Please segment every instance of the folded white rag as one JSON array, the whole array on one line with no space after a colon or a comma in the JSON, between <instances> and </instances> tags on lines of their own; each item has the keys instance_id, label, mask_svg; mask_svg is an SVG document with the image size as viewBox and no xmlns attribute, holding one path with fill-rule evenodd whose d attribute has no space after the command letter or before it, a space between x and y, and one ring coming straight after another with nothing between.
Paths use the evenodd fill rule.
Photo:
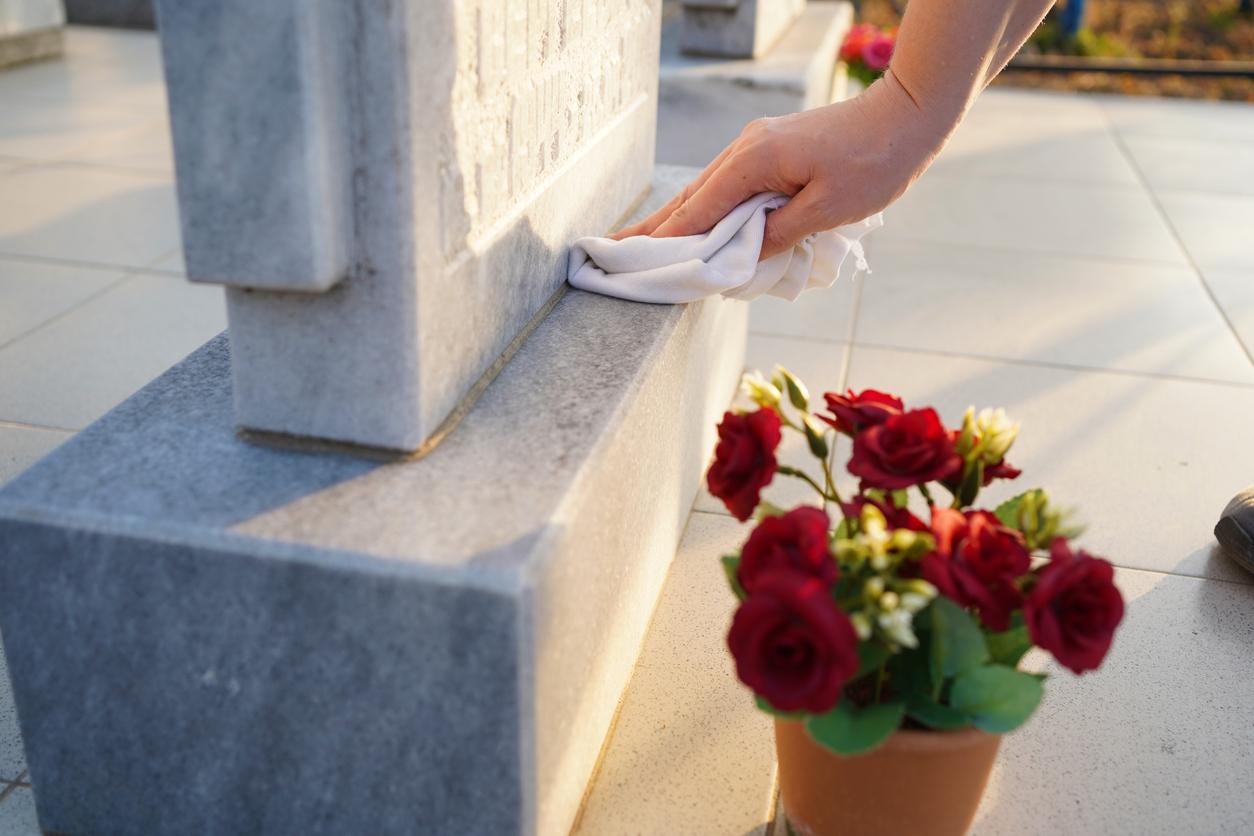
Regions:
<instances>
[{"instance_id":1,"label":"folded white rag","mask_svg":"<svg viewBox=\"0 0 1254 836\"><path fill-rule=\"evenodd\" d=\"M860 238L883 225L881 213L856 223L808 236L791 249L759 262L768 212L787 204L788 197L779 193L761 193L739 205L706 234L666 238L635 236L619 241L601 237L584 237L574 243L567 272L570 284L577 288L633 301L656 303L686 303L716 294L749 301L765 293L793 301L803 290L833 285L844 260L852 251L861 270L867 269Z\"/></svg>"}]
</instances>

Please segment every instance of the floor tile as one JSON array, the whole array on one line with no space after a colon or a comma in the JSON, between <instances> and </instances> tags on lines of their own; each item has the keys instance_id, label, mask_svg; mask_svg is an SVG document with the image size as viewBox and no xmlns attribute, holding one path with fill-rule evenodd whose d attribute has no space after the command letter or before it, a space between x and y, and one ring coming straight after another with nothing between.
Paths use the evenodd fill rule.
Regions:
<instances>
[{"instance_id":1,"label":"floor tile","mask_svg":"<svg viewBox=\"0 0 1254 836\"><path fill-rule=\"evenodd\" d=\"M865 280L858 318L856 340L861 343L1072 365L1254 383L1254 367L1192 268L1150 263L1047 256L1025 257L1018 253L913 242L884 242L876 253L875 272Z\"/></svg>"},{"instance_id":2,"label":"floor tile","mask_svg":"<svg viewBox=\"0 0 1254 836\"><path fill-rule=\"evenodd\" d=\"M17 476L27 468L72 436L70 432L45 428L9 425L0 423L0 486ZM0 761L0 779L7 777L3 771L2 761Z\"/></svg>"},{"instance_id":3,"label":"floor tile","mask_svg":"<svg viewBox=\"0 0 1254 836\"><path fill-rule=\"evenodd\" d=\"M1188 252L1203 271L1213 269L1230 270L1243 269L1254 275L1254 195L1221 195L1212 193L1173 191L1161 191L1159 196L1162 206Z\"/></svg>"},{"instance_id":4,"label":"floor tile","mask_svg":"<svg viewBox=\"0 0 1254 836\"><path fill-rule=\"evenodd\" d=\"M1204 279L1250 354L1254 357L1254 268L1242 270L1205 270Z\"/></svg>"},{"instance_id":5,"label":"floor tile","mask_svg":"<svg viewBox=\"0 0 1254 836\"><path fill-rule=\"evenodd\" d=\"M55 321L0 350L0 415L0 419L72 429L82 428L226 327L225 309L221 288L194 285L170 276L137 275Z\"/></svg>"},{"instance_id":6,"label":"floor tile","mask_svg":"<svg viewBox=\"0 0 1254 836\"><path fill-rule=\"evenodd\" d=\"M575 834L579 836L615 836L619 834L725 834L732 836L763 834L773 813L775 758L771 719L755 708L750 692L737 681L724 638L735 602L722 573L719 556L738 547L746 530L727 517L693 513L662 594L606 751Z\"/></svg>"},{"instance_id":7,"label":"floor tile","mask_svg":"<svg viewBox=\"0 0 1254 836\"><path fill-rule=\"evenodd\" d=\"M839 279L831 288L806 291L793 302L765 295L751 302L749 328L752 333L843 341L850 339L859 282L865 279L861 276L855 277L851 264L846 264ZM874 264L874 256L868 253L868 257Z\"/></svg>"},{"instance_id":8,"label":"floor tile","mask_svg":"<svg viewBox=\"0 0 1254 836\"><path fill-rule=\"evenodd\" d=\"M1125 619L1103 668L1077 678L1036 650L1025 659L1027 668L1050 673L1042 706L1023 728L1005 737L973 834L1185 834L1254 833L1254 813L1249 780L1250 752L1254 750L1254 701L1249 700L1249 685L1254 679L1254 586L1122 570L1116 579L1128 602Z\"/></svg>"},{"instance_id":9,"label":"floor tile","mask_svg":"<svg viewBox=\"0 0 1254 836\"><path fill-rule=\"evenodd\" d=\"M1137 188L1039 181L956 178L929 171L899 202L885 212L885 229L876 235L882 239L908 239L1057 254L1123 258L1184 264L1184 257L1148 194Z\"/></svg>"},{"instance_id":10,"label":"floor tile","mask_svg":"<svg viewBox=\"0 0 1254 836\"><path fill-rule=\"evenodd\" d=\"M11 685L3 652L0 647L0 779L7 781L16 780L26 769L26 765Z\"/></svg>"},{"instance_id":11,"label":"floor tile","mask_svg":"<svg viewBox=\"0 0 1254 836\"><path fill-rule=\"evenodd\" d=\"M120 280L124 274L119 271L0 257L0 330L0 347L41 325L49 319L69 309Z\"/></svg>"},{"instance_id":12,"label":"floor tile","mask_svg":"<svg viewBox=\"0 0 1254 836\"><path fill-rule=\"evenodd\" d=\"M66 155L65 159L76 162L132 168L170 174L174 171L173 151L169 127L166 117L147 118L135 126L125 129L101 134L95 141Z\"/></svg>"},{"instance_id":13,"label":"floor tile","mask_svg":"<svg viewBox=\"0 0 1254 836\"><path fill-rule=\"evenodd\" d=\"M783 365L800 378L810 391L812 411L823 409L823 392L840 389L846 346L835 343L750 334L745 366L769 376L776 365ZM817 505L820 499L813 489L798 478L776 475L773 481L763 492L763 498L782 507L791 507L801 503ZM810 452L804 437L798 432L785 429L778 453L779 462L801 469L817 480L822 480L821 464ZM723 504L708 493L703 482L694 507L705 512L728 514ZM737 395L734 407L742 409L754 409L753 404L742 393ZM846 492L853 486L852 479L842 473L837 487ZM843 441L837 451L843 462L847 456Z\"/></svg>"},{"instance_id":14,"label":"floor tile","mask_svg":"<svg viewBox=\"0 0 1254 836\"><path fill-rule=\"evenodd\" d=\"M1171 138L1134 134L1125 138L1124 142L1138 168L1153 188L1254 195L1254 139L1243 142L1219 142L1204 140Z\"/></svg>"},{"instance_id":15,"label":"floor tile","mask_svg":"<svg viewBox=\"0 0 1254 836\"><path fill-rule=\"evenodd\" d=\"M58 164L32 166L9 171L0 177L0 190L6 197L0 204L0 253L72 260L100 265L145 266L172 249L178 242L178 217L173 185L169 178L117 170Z\"/></svg>"},{"instance_id":16,"label":"floor tile","mask_svg":"<svg viewBox=\"0 0 1254 836\"><path fill-rule=\"evenodd\" d=\"M1125 136L1142 135L1202 140L1247 142L1254 141L1254 107L1246 103L1202 101L1140 97L1094 96L1094 100L1104 109L1116 131Z\"/></svg>"},{"instance_id":17,"label":"floor tile","mask_svg":"<svg viewBox=\"0 0 1254 836\"><path fill-rule=\"evenodd\" d=\"M1008 97L985 93L976 103L934 164L932 172L952 176L1025 178L1033 180L1072 181L1133 186L1139 183L1137 175L1120 148L1102 110L1091 101L1080 97L1052 96Z\"/></svg>"},{"instance_id":18,"label":"floor tile","mask_svg":"<svg viewBox=\"0 0 1254 836\"><path fill-rule=\"evenodd\" d=\"M0 122L0 156L29 160L56 160L88 146L100 137L136 127L149 118L128 110L95 103L70 104L54 99L39 99L21 100L0 97L5 117Z\"/></svg>"},{"instance_id":19,"label":"floor tile","mask_svg":"<svg viewBox=\"0 0 1254 836\"><path fill-rule=\"evenodd\" d=\"M1025 472L1017 482L998 483L983 494L981 504L991 506L1035 485L1046 487L1059 505L1076 507L1088 528L1081 543L1120 566L1254 583L1254 579L1216 552L1212 528L1222 508L1235 493L1254 482L1254 446L1248 442L1254 421L1254 388L1096 372L1082 372L906 352L853 347L848 385L856 390L875 388L899 394L910 406L934 405L949 424L958 424L965 407L1002 407L1023 426L1010 460Z\"/></svg>"},{"instance_id":20,"label":"floor tile","mask_svg":"<svg viewBox=\"0 0 1254 836\"><path fill-rule=\"evenodd\" d=\"M0 805L0 836L37 836L41 833L36 815L35 802L32 790L28 788L17 788Z\"/></svg>"}]
</instances>

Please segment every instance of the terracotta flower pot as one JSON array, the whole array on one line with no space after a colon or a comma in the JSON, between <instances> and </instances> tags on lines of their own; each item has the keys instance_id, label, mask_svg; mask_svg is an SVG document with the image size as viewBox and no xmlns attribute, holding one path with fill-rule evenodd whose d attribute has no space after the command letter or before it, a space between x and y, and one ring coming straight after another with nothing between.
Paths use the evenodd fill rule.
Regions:
<instances>
[{"instance_id":1,"label":"terracotta flower pot","mask_svg":"<svg viewBox=\"0 0 1254 836\"><path fill-rule=\"evenodd\" d=\"M775 719L782 802L793 831L798 836L959 836L968 830L981 799L1002 738L972 728L946 732L899 730L877 749L865 754L843 758L821 747L810 738L801 722Z\"/></svg>"}]
</instances>

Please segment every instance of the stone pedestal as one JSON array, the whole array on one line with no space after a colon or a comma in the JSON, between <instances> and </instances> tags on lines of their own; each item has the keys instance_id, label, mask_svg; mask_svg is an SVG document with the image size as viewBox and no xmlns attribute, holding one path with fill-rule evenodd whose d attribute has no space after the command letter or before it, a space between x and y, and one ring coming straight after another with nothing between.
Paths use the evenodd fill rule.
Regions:
<instances>
[{"instance_id":1,"label":"stone pedestal","mask_svg":"<svg viewBox=\"0 0 1254 836\"><path fill-rule=\"evenodd\" d=\"M715 422L732 397L742 365L747 305L717 298L686 306L640 305L572 291L565 293L453 433L425 459L386 461L252 445L235 434L227 339L217 338L0 491L0 620L42 828L64 833L559 834L568 832L636 655L713 443ZM697 172L667 169L644 212L668 197Z\"/></svg>"},{"instance_id":2,"label":"stone pedestal","mask_svg":"<svg viewBox=\"0 0 1254 836\"><path fill-rule=\"evenodd\" d=\"M387 4L368 0L158 0L157 9L170 102L185 258L190 279L227 285L237 420L251 430L413 451L433 435L565 281L565 246L581 235L602 233L629 212L648 187L654 158L659 2L507 3L500 0L409 0Z\"/></svg>"},{"instance_id":3,"label":"stone pedestal","mask_svg":"<svg viewBox=\"0 0 1254 836\"><path fill-rule=\"evenodd\" d=\"M59 56L63 50L63 32L65 21L65 12L61 0L0 0L0 68L17 64Z\"/></svg>"},{"instance_id":4,"label":"stone pedestal","mask_svg":"<svg viewBox=\"0 0 1254 836\"><path fill-rule=\"evenodd\" d=\"M754 118L781 115L830 103L845 97L844 75L838 68L838 49L854 18L850 3L813 0L770 50L753 61L694 57L683 53L682 44L685 31L679 19L668 19L662 32L657 144L657 160L665 163L704 166Z\"/></svg>"},{"instance_id":5,"label":"stone pedestal","mask_svg":"<svg viewBox=\"0 0 1254 836\"><path fill-rule=\"evenodd\" d=\"M738 58L752 58L765 54L802 13L806 0L681 0L683 10L682 47L686 54Z\"/></svg>"}]
</instances>

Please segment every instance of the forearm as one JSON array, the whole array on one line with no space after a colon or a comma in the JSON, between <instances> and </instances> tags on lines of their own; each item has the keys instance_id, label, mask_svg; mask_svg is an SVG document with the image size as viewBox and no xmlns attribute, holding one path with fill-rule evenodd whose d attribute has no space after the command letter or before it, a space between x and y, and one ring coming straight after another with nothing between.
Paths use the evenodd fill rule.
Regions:
<instances>
[{"instance_id":1,"label":"forearm","mask_svg":"<svg viewBox=\"0 0 1254 836\"><path fill-rule=\"evenodd\" d=\"M910 0L902 22L889 72L918 111L922 130L927 138L942 144L963 117L975 98L1002 69L1040 22L1054 0Z\"/></svg>"}]
</instances>

